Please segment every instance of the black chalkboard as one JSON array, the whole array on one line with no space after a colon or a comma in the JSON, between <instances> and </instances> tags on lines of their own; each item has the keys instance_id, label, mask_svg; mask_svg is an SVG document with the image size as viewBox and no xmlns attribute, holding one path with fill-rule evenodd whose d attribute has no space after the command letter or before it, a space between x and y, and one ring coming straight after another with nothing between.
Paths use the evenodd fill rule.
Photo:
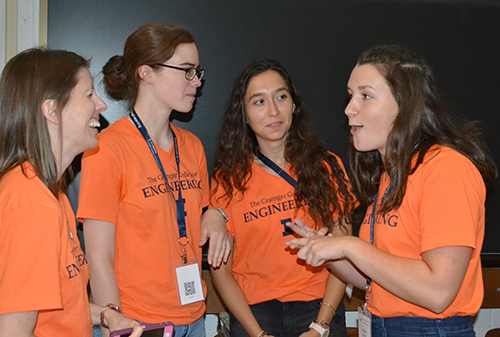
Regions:
<instances>
[{"instance_id":1,"label":"black chalkboard","mask_svg":"<svg viewBox=\"0 0 500 337\"><path fill-rule=\"evenodd\" d=\"M206 148L209 167L212 163L220 117L234 79L251 61L263 58L271 58L280 61L290 72L303 96L315 124L327 146L344 159L346 151L346 118L343 113L346 97L346 83L350 72L360 52L373 45L384 43L395 43L407 46L425 58L434 70L438 87L452 112L460 118L480 120L484 122L484 135L497 163L500 163L500 31L500 1L463 1L417 1L289 0L285 1L271 0L176 0L90 0L84 1L50 0L48 10L48 47L72 50L92 59L92 72L98 82L100 69L111 55L121 54L126 37L142 24L159 21L180 25L188 28L195 35L202 65L206 72L205 81L193 112L174 122L199 136ZM482 252L500 256L500 245L495 240L500 237L500 188L498 180L487 201L486 235ZM124 106L107 101L110 109L103 116L111 122L126 114ZM97 87L102 97L102 89Z\"/></svg>"}]
</instances>

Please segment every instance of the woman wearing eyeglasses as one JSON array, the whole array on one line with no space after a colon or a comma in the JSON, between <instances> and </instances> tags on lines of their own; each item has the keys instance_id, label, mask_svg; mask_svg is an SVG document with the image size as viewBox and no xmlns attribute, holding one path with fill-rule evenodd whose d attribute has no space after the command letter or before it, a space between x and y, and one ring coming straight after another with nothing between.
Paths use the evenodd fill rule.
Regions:
<instances>
[{"instance_id":1,"label":"woman wearing eyeglasses","mask_svg":"<svg viewBox=\"0 0 500 337\"><path fill-rule=\"evenodd\" d=\"M208 261L215 266L219 265L229 247L225 240L227 232L223 215L215 208L202 213L209 203L209 183L204 149L199 139L191 133L171 124L169 120L172 109L185 114L192 109L204 72L199 67L198 52L192 34L182 28L162 23L152 23L141 27L126 40L123 56L113 56L103 68L105 89L112 99L126 101L131 111L130 115L114 123L100 135L100 147L86 153L83 158L78 217L83 221L86 247L93 275L91 285L94 301L106 305L110 303L121 307L125 315L144 323L174 322L177 336L205 336L203 316L205 309L204 295L205 287L201 279L201 247L210 236L211 240Z\"/></svg>"}]
</instances>

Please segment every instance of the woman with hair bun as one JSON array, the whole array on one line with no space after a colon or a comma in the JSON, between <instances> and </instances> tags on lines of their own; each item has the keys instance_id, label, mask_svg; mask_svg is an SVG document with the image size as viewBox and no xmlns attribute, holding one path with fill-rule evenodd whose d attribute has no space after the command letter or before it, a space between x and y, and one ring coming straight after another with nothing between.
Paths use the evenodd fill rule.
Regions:
<instances>
[{"instance_id":1,"label":"woman with hair bun","mask_svg":"<svg viewBox=\"0 0 500 337\"><path fill-rule=\"evenodd\" d=\"M122 308L125 314L143 323L174 322L176 336L204 336L205 286L201 278L201 247L210 236L208 262L217 267L228 252L229 245L225 244L227 232L223 215L216 209L205 210L209 204L209 181L204 149L199 139L193 134L170 123L171 111L186 113L192 109L205 70L199 68L198 51L191 33L183 28L163 23L151 23L141 27L129 36L125 44L123 56L113 56L103 68L105 89L111 98L127 102L131 112L129 116L114 123L100 134L99 148L85 153L83 158L78 217L83 223L86 248L93 275L90 282L95 301L102 304L112 303Z\"/></svg>"},{"instance_id":2,"label":"woman with hair bun","mask_svg":"<svg viewBox=\"0 0 500 337\"><path fill-rule=\"evenodd\" d=\"M404 47L384 45L366 50L360 57L350 76L347 87L350 100L345 110L351 130L350 166L353 174L351 179L361 203L368 208L358 237L314 237L291 240L288 244L293 248L301 248L296 255L312 266L327 264L345 280L362 289L367 289L365 308L360 318L360 331L371 331L371 336L475 336L471 317L477 313L483 300L483 288L480 255L484 235L486 186L497 177L497 168L472 122L457 124L445 109L435 88L432 70L422 59Z\"/></svg>"}]
</instances>

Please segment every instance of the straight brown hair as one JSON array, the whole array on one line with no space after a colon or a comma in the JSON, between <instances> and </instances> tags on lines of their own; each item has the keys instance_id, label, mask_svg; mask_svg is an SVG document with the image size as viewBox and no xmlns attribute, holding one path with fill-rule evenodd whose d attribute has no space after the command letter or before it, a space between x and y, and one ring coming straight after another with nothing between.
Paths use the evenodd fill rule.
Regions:
<instances>
[{"instance_id":1,"label":"straight brown hair","mask_svg":"<svg viewBox=\"0 0 500 337\"><path fill-rule=\"evenodd\" d=\"M6 64L0 79L0 117L2 121L0 125L0 179L8 172L17 166L27 162L33 166L37 175L57 198L64 187L64 179L58 174L47 125L46 119L42 111L42 103L49 98L56 102L57 113L59 117L69 100L72 89L76 86L80 69L89 67L89 61L74 53L61 50L51 50L37 48L24 51L14 57Z\"/></svg>"}]
</instances>

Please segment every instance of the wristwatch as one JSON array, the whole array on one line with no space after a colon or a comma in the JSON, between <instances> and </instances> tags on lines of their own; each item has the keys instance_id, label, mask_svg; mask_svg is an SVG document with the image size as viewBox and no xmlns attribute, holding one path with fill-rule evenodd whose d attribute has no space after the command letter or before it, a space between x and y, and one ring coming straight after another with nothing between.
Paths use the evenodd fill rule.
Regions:
<instances>
[{"instance_id":1,"label":"wristwatch","mask_svg":"<svg viewBox=\"0 0 500 337\"><path fill-rule=\"evenodd\" d=\"M309 327L310 329L314 329L315 330L319 333L321 337L328 337L330 332L330 327L326 328L321 325L316 323L317 322L312 322Z\"/></svg>"}]
</instances>

